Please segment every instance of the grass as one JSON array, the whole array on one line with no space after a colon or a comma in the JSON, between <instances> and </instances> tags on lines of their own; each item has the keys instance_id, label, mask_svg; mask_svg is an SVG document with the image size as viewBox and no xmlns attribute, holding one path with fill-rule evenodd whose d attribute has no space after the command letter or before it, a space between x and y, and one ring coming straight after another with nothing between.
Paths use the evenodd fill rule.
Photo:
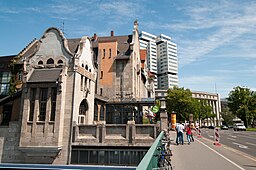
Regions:
<instances>
[{"instance_id":1,"label":"grass","mask_svg":"<svg viewBox=\"0 0 256 170\"><path fill-rule=\"evenodd\" d=\"M250 131L256 131L256 128L248 128L245 130Z\"/></svg>"}]
</instances>

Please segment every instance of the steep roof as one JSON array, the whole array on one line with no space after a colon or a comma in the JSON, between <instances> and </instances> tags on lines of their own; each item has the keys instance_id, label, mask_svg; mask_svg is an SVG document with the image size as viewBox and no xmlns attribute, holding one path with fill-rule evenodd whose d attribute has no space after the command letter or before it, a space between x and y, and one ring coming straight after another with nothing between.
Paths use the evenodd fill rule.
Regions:
<instances>
[{"instance_id":1,"label":"steep roof","mask_svg":"<svg viewBox=\"0 0 256 170\"><path fill-rule=\"evenodd\" d=\"M79 43L81 39L82 38L75 38L73 39L67 39L68 43L68 47L69 49L72 53L76 53L79 45Z\"/></svg>"}]
</instances>

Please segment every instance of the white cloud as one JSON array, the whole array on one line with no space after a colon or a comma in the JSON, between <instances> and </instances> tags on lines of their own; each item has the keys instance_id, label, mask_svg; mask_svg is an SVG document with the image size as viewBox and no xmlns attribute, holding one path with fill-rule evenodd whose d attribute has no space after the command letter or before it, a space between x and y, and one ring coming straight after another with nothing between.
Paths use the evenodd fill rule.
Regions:
<instances>
[{"instance_id":1,"label":"white cloud","mask_svg":"<svg viewBox=\"0 0 256 170\"><path fill-rule=\"evenodd\" d=\"M230 43L234 40L239 38L246 34L255 32L256 24L256 19L255 15L256 3L235 3L231 1L222 1L218 3L214 2L215 3L206 3L204 2L199 5L195 3L197 6L194 5L189 7L180 8L181 11L188 15L187 22L182 21L174 23L170 23L162 25L162 28L169 30L175 30L180 33L193 30L198 30L200 34L196 33L199 37L206 37L204 38L199 38L194 35L190 35L184 39L184 35L181 39L177 39L179 50L179 63L181 67L185 65L198 60L199 58L204 57L212 51L222 46ZM252 53L247 56L255 57ZM250 53L250 49L246 50Z\"/></svg>"}]
</instances>

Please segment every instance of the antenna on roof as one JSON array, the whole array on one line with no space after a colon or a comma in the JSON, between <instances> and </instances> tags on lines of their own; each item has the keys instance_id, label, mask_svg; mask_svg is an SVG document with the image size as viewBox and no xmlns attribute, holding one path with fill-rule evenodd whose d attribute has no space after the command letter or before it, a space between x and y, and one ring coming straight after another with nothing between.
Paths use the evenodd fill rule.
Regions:
<instances>
[{"instance_id":1,"label":"antenna on roof","mask_svg":"<svg viewBox=\"0 0 256 170\"><path fill-rule=\"evenodd\" d=\"M217 89L216 84L215 82L215 93L217 93Z\"/></svg>"},{"instance_id":2,"label":"antenna on roof","mask_svg":"<svg viewBox=\"0 0 256 170\"><path fill-rule=\"evenodd\" d=\"M63 20L60 30L64 33L62 34L66 35L65 28L65 24Z\"/></svg>"}]
</instances>

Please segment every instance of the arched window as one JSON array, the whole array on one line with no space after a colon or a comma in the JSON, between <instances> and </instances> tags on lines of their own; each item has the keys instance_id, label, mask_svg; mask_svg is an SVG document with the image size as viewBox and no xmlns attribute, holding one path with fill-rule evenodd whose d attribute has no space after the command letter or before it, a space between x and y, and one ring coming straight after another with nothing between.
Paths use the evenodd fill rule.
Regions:
<instances>
[{"instance_id":1,"label":"arched window","mask_svg":"<svg viewBox=\"0 0 256 170\"><path fill-rule=\"evenodd\" d=\"M89 69L89 72L91 72L91 69Z\"/></svg>"},{"instance_id":2,"label":"arched window","mask_svg":"<svg viewBox=\"0 0 256 170\"><path fill-rule=\"evenodd\" d=\"M79 109L79 115L86 115L86 113L88 110L88 104L85 98L80 104Z\"/></svg>"},{"instance_id":3,"label":"arched window","mask_svg":"<svg viewBox=\"0 0 256 170\"><path fill-rule=\"evenodd\" d=\"M103 105L101 105L100 110L100 120L103 121L104 121L104 115L105 109Z\"/></svg>"},{"instance_id":4,"label":"arched window","mask_svg":"<svg viewBox=\"0 0 256 170\"><path fill-rule=\"evenodd\" d=\"M61 64L64 62L61 60L62 59L58 60L58 62L56 63Z\"/></svg>"},{"instance_id":5,"label":"arched window","mask_svg":"<svg viewBox=\"0 0 256 170\"><path fill-rule=\"evenodd\" d=\"M84 68L84 64L82 64L83 69Z\"/></svg>"},{"instance_id":6,"label":"arched window","mask_svg":"<svg viewBox=\"0 0 256 170\"><path fill-rule=\"evenodd\" d=\"M38 63L38 65L43 65L43 61L40 60Z\"/></svg>"},{"instance_id":7,"label":"arched window","mask_svg":"<svg viewBox=\"0 0 256 170\"><path fill-rule=\"evenodd\" d=\"M54 64L54 60L51 58L47 60L47 64Z\"/></svg>"},{"instance_id":8,"label":"arched window","mask_svg":"<svg viewBox=\"0 0 256 170\"><path fill-rule=\"evenodd\" d=\"M87 66L86 64L85 69L88 70L88 65Z\"/></svg>"},{"instance_id":9,"label":"arched window","mask_svg":"<svg viewBox=\"0 0 256 170\"><path fill-rule=\"evenodd\" d=\"M95 102L94 107L94 121L98 121L98 106Z\"/></svg>"}]
</instances>

